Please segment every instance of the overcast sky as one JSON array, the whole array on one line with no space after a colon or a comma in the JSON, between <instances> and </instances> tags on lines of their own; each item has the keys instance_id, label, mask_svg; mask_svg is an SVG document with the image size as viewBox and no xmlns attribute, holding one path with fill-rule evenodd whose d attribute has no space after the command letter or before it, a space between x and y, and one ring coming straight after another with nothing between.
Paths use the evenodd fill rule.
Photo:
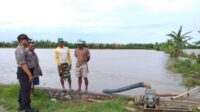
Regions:
<instances>
[{"instance_id":1,"label":"overcast sky","mask_svg":"<svg viewBox=\"0 0 200 112\"><path fill-rule=\"evenodd\" d=\"M132 42L137 43L150 43L161 42L165 41L168 37L164 35L174 30L175 31L179 30L180 25L183 25L183 32L192 31L191 35L195 38L190 42L200 40L200 34L196 32L200 29L200 0L0 0L0 41L11 41L16 40L17 35L21 33L25 33L29 35L29 37L35 40L44 40L48 39L54 41L61 37L70 42L76 42L77 39L82 39L88 42L94 42L98 43L102 42L111 43L128 43Z\"/></svg>"}]
</instances>

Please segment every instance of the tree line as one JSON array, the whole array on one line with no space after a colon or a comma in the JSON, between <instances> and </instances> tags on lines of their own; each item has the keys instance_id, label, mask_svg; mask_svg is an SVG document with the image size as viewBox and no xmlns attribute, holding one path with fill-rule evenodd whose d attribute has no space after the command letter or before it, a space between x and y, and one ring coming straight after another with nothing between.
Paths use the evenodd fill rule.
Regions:
<instances>
[{"instance_id":1,"label":"tree line","mask_svg":"<svg viewBox=\"0 0 200 112\"><path fill-rule=\"evenodd\" d=\"M168 40L168 41L161 43L147 43L149 44L135 43L122 44L114 43L87 43L86 46L92 49L151 49L162 50L166 51L172 49L173 44L172 40ZM35 41L37 48L55 48L59 45L57 44L59 43L48 40L37 40ZM13 41L11 42L0 42L0 48L15 48L18 44L18 42L17 41ZM76 48L76 43L71 43L66 41L64 42L65 46L67 46L71 48ZM193 49L197 49L200 48L199 46L193 45L188 45L183 48Z\"/></svg>"},{"instance_id":2,"label":"tree line","mask_svg":"<svg viewBox=\"0 0 200 112\"><path fill-rule=\"evenodd\" d=\"M125 44L111 43L87 43L86 46L92 49L154 49L155 44L148 44L132 43ZM48 40L37 40L35 41L37 48L55 48L59 45L57 44L59 43ZM0 48L14 48L18 45L17 41L14 41L10 42L0 42ZM76 43L71 43L66 41L64 42L65 46L67 46L71 48L76 48Z\"/></svg>"},{"instance_id":3,"label":"tree line","mask_svg":"<svg viewBox=\"0 0 200 112\"><path fill-rule=\"evenodd\" d=\"M173 31L165 36L171 37L165 42L157 43L157 42L152 44L152 43L147 44L137 43L120 44L116 43L87 43L86 46L92 49L153 49L157 50L164 51L171 54L171 56L177 57L178 55L179 57L182 52L182 49L200 49L200 41L198 41L192 44L188 43L188 41L192 39L188 34L192 33L190 32L182 33L182 25L177 32ZM56 48L58 45L58 43L53 41L47 40L37 40L35 41L37 48ZM11 42L0 42L0 48L15 48L18 44L18 42L17 41L13 41ZM70 48L76 48L76 43L72 43L65 41L64 44ZM199 32L200 34L200 31L198 31Z\"/></svg>"}]
</instances>

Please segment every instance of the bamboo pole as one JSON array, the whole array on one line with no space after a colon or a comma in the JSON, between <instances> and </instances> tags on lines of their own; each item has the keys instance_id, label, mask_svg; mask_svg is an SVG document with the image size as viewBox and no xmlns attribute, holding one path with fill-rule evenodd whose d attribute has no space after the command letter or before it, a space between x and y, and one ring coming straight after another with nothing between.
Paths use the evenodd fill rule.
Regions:
<instances>
[{"instance_id":1,"label":"bamboo pole","mask_svg":"<svg viewBox=\"0 0 200 112\"><path fill-rule=\"evenodd\" d=\"M174 100L180 97L190 93L195 90L196 90L200 88L200 86L197 87L192 89L188 91L178 95L171 98L173 100Z\"/></svg>"},{"instance_id":2,"label":"bamboo pole","mask_svg":"<svg viewBox=\"0 0 200 112\"><path fill-rule=\"evenodd\" d=\"M156 96L161 97L173 97L179 95L181 93L157 93Z\"/></svg>"}]
</instances>

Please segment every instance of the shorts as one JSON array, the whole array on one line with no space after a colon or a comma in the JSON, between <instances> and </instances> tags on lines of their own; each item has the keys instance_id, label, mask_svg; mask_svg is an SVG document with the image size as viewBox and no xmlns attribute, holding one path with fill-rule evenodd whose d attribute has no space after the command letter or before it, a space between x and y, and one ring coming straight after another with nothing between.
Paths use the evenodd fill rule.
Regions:
<instances>
[{"instance_id":1,"label":"shorts","mask_svg":"<svg viewBox=\"0 0 200 112\"><path fill-rule=\"evenodd\" d=\"M33 81L32 82L33 85L39 85L39 77L34 77Z\"/></svg>"},{"instance_id":2,"label":"shorts","mask_svg":"<svg viewBox=\"0 0 200 112\"><path fill-rule=\"evenodd\" d=\"M78 77L82 77L87 78L87 74L89 73L88 66L87 64L84 64L79 67L76 67L75 72L76 76Z\"/></svg>"},{"instance_id":3,"label":"shorts","mask_svg":"<svg viewBox=\"0 0 200 112\"><path fill-rule=\"evenodd\" d=\"M65 63L58 66L58 68L59 76L63 78L64 79L65 79L71 76L70 69L70 68L69 64Z\"/></svg>"}]
</instances>

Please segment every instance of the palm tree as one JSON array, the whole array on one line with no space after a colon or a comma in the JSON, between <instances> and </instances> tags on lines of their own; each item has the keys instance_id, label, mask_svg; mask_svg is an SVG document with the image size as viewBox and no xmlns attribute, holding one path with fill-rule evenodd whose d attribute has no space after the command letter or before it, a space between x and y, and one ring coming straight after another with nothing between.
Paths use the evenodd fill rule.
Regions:
<instances>
[{"instance_id":1,"label":"palm tree","mask_svg":"<svg viewBox=\"0 0 200 112\"><path fill-rule=\"evenodd\" d=\"M171 55L175 57L181 56L179 55L182 53L182 49L187 45L189 45L188 42L188 41L192 39L190 36L187 35L192 32L187 32L183 34L182 33L182 26L180 26L180 28L177 33L173 31L169 34L166 35L172 38L170 39L174 42L173 43L174 50Z\"/></svg>"},{"instance_id":2,"label":"palm tree","mask_svg":"<svg viewBox=\"0 0 200 112\"><path fill-rule=\"evenodd\" d=\"M196 44L194 45L199 46L200 45L200 41L198 41L194 43ZM198 31L199 32L200 34L200 31Z\"/></svg>"}]
</instances>

